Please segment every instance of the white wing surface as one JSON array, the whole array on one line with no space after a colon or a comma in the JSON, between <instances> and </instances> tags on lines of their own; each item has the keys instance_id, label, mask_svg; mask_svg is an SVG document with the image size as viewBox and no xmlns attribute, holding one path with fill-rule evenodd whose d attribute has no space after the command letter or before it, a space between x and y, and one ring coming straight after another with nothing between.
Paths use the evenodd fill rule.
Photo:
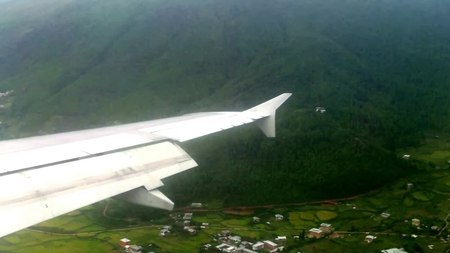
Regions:
<instances>
[{"instance_id":1,"label":"white wing surface","mask_svg":"<svg viewBox=\"0 0 450 253\"><path fill-rule=\"evenodd\" d=\"M286 93L248 110L240 112L214 112L190 114L176 117L109 127L5 141L0 142L0 237L38 223L110 197L119 195L131 202L149 206L171 210L174 204L157 189L163 185L162 179L196 166L195 162L177 143L245 124L255 122L268 137L275 137L275 111L291 94Z\"/></svg>"}]
</instances>

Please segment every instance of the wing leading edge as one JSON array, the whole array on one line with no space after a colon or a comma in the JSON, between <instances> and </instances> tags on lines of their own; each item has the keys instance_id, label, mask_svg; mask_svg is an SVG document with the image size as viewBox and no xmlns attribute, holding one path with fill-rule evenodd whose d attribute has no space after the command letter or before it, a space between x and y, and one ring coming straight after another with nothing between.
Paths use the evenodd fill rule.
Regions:
<instances>
[{"instance_id":1,"label":"wing leading edge","mask_svg":"<svg viewBox=\"0 0 450 253\"><path fill-rule=\"evenodd\" d=\"M2 222L0 229L0 237L107 198L118 195L133 203L171 210L174 204L156 188L163 186L162 179L196 166L196 162L175 143L185 141L245 124L254 122L269 137L275 137L275 113L277 108L288 99L291 94L285 93L250 109L240 112L215 112L191 114L170 118L95 129L5 141L0 142L0 218Z\"/></svg>"}]
</instances>

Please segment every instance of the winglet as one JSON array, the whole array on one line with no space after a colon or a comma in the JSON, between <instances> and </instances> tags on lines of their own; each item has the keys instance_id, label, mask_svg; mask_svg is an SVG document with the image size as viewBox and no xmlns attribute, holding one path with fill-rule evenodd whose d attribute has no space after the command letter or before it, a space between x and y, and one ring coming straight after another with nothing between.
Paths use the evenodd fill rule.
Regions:
<instances>
[{"instance_id":1,"label":"winglet","mask_svg":"<svg viewBox=\"0 0 450 253\"><path fill-rule=\"evenodd\" d=\"M283 94L247 110L244 112L250 112L259 113L265 116L257 121L256 120L256 125L260 128L267 137L276 137L275 121L275 117L277 108L283 104L292 94L290 93L283 93Z\"/></svg>"}]
</instances>

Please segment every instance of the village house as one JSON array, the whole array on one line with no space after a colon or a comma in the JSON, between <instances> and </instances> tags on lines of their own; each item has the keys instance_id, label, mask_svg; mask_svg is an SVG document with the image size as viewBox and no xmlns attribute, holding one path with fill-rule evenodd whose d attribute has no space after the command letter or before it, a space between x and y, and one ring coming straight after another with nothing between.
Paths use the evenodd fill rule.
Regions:
<instances>
[{"instance_id":1,"label":"village house","mask_svg":"<svg viewBox=\"0 0 450 253\"><path fill-rule=\"evenodd\" d=\"M240 246L248 248L251 248L253 244L253 243L246 241L241 241Z\"/></svg>"},{"instance_id":2,"label":"village house","mask_svg":"<svg viewBox=\"0 0 450 253\"><path fill-rule=\"evenodd\" d=\"M267 240L266 240L262 242L264 243L264 249L266 249L270 251L274 250L275 248L276 250L278 245L275 243L271 241Z\"/></svg>"},{"instance_id":3,"label":"village house","mask_svg":"<svg viewBox=\"0 0 450 253\"><path fill-rule=\"evenodd\" d=\"M411 224L414 226L419 227L420 225L420 219L414 218L411 220Z\"/></svg>"},{"instance_id":4,"label":"village house","mask_svg":"<svg viewBox=\"0 0 450 253\"><path fill-rule=\"evenodd\" d=\"M229 242L234 244L237 245L241 242L241 237L236 235L237 236L228 236L228 240Z\"/></svg>"},{"instance_id":5,"label":"village house","mask_svg":"<svg viewBox=\"0 0 450 253\"><path fill-rule=\"evenodd\" d=\"M382 253L408 253L402 248L390 248L392 249L381 250Z\"/></svg>"},{"instance_id":6,"label":"village house","mask_svg":"<svg viewBox=\"0 0 450 253\"><path fill-rule=\"evenodd\" d=\"M321 113L325 113L326 111L326 109L324 107L318 106L315 108L315 111Z\"/></svg>"},{"instance_id":7,"label":"village house","mask_svg":"<svg viewBox=\"0 0 450 253\"><path fill-rule=\"evenodd\" d=\"M125 246L129 245L131 241L130 240L126 238L122 238L121 240L120 238L119 245L124 248Z\"/></svg>"},{"instance_id":8,"label":"village house","mask_svg":"<svg viewBox=\"0 0 450 253\"><path fill-rule=\"evenodd\" d=\"M237 249L236 252L237 253L257 253L257 252L250 249L244 248L245 247L241 247Z\"/></svg>"},{"instance_id":9,"label":"village house","mask_svg":"<svg viewBox=\"0 0 450 253\"><path fill-rule=\"evenodd\" d=\"M254 224L255 223L259 223L260 222L260 218L255 216L252 218Z\"/></svg>"},{"instance_id":10,"label":"village house","mask_svg":"<svg viewBox=\"0 0 450 253\"><path fill-rule=\"evenodd\" d=\"M163 237L164 237L170 233L170 230L165 229L161 229L159 235Z\"/></svg>"},{"instance_id":11,"label":"village house","mask_svg":"<svg viewBox=\"0 0 450 253\"><path fill-rule=\"evenodd\" d=\"M185 230L190 234L193 235L197 234L197 231L193 228L189 227Z\"/></svg>"},{"instance_id":12,"label":"village house","mask_svg":"<svg viewBox=\"0 0 450 253\"><path fill-rule=\"evenodd\" d=\"M384 212L380 214L381 216L381 217L385 218L389 218L390 217L390 213Z\"/></svg>"},{"instance_id":13,"label":"village house","mask_svg":"<svg viewBox=\"0 0 450 253\"><path fill-rule=\"evenodd\" d=\"M11 90L4 92L0 92L0 98L6 96L7 96L13 92L15 90Z\"/></svg>"},{"instance_id":14,"label":"village house","mask_svg":"<svg viewBox=\"0 0 450 253\"><path fill-rule=\"evenodd\" d=\"M413 187L414 186L413 183L407 183L407 187L406 185L407 191L410 191Z\"/></svg>"},{"instance_id":15,"label":"village house","mask_svg":"<svg viewBox=\"0 0 450 253\"><path fill-rule=\"evenodd\" d=\"M160 234L160 236L164 236L163 237L169 234L172 228L171 226L167 225L165 227L164 225L162 229L161 227Z\"/></svg>"},{"instance_id":16,"label":"village house","mask_svg":"<svg viewBox=\"0 0 450 253\"><path fill-rule=\"evenodd\" d=\"M142 253L142 247L137 245L127 245L126 250L127 253Z\"/></svg>"},{"instance_id":17,"label":"village house","mask_svg":"<svg viewBox=\"0 0 450 253\"><path fill-rule=\"evenodd\" d=\"M256 242L256 243L252 245L252 250L257 251L255 250L260 250L264 248L264 243L262 242Z\"/></svg>"},{"instance_id":18,"label":"village house","mask_svg":"<svg viewBox=\"0 0 450 253\"><path fill-rule=\"evenodd\" d=\"M203 206L203 204L201 203L191 203L190 207L191 206L193 208L202 208Z\"/></svg>"},{"instance_id":19,"label":"village house","mask_svg":"<svg viewBox=\"0 0 450 253\"><path fill-rule=\"evenodd\" d=\"M193 213L184 213L183 220L191 220L193 216Z\"/></svg>"},{"instance_id":20,"label":"village house","mask_svg":"<svg viewBox=\"0 0 450 253\"><path fill-rule=\"evenodd\" d=\"M332 224L325 223L321 223L320 226L320 230L321 228L322 232L327 233L331 233L333 229L331 225Z\"/></svg>"},{"instance_id":21,"label":"village house","mask_svg":"<svg viewBox=\"0 0 450 253\"><path fill-rule=\"evenodd\" d=\"M276 241L283 242L287 240L287 237L285 236L277 236L275 239Z\"/></svg>"},{"instance_id":22,"label":"village house","mask_svg":"<svg viewBox=\"0 0 450 253\"><path fill-rule=\"evenodd\" d=\"M323 235L323 231L321 229L317 228L311 228L308 232L308 233L307 237L310 238L321 238Z\"/></svg>"},{"instance_id":23,"label":"village house","mask_svg":"<svg viewBox=\"0 0 450 253\"><path fill-rule=\"evenodd\" d=\"M275 217L276 221L282 221L284 218L284 216L280 214L275 214Z\"/></svg>"},{"instance_id":24,"label":"village house","mask_svg":"<svg viewBox=\"0 0 450 253\"><path fill-rule=\"evenodd\" d=\"M370 235L368 235L366 236L364 241L368 243L372 243L377 237Z\"/></svg>"},{"instance_id":25,"label":"village house","mask_svg":"<svg viewBox=\"0 0 450 253\"><path fill-rule=\"evenodd\" d=\"M215 247L220 251L223 252L233 252L235 249L235 247L225 243L223 243Z\"/></svg>"},{"instance_id":26,"label":"village house","mask_svg":"<svg viewBox=\"0 0 450 253\"><path fill-rule=\"evenodd\" d=\"M435 225L433 226L431 226L431 230L436 231L440 230L440 227Z\"/></svg>"}]
</instances>

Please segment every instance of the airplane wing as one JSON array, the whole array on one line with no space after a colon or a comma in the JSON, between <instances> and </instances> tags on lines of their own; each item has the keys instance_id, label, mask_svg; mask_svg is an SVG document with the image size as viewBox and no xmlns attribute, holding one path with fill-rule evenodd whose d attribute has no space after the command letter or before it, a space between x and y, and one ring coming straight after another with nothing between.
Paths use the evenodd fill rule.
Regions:
<instances>
[{"instance_id":1,"label":"airplane wing","mask_svg":"<svg viewBox=\"0 0 450 253\"><path fill-rule=\"evenodd\" d=\"M196 166L196 162L176 144L192 139L230 128L254 122L269 137L275 137L275 110L288 99L291 94L285 93L248 110L239 112L214 112L198 113L163 119L115 126L4 141L0 141L0 237L110 197L119 195L129 201L142 205L171 210L175 204L157 189L163 185L162 179Z\"/></svg>"}]
</instances>

